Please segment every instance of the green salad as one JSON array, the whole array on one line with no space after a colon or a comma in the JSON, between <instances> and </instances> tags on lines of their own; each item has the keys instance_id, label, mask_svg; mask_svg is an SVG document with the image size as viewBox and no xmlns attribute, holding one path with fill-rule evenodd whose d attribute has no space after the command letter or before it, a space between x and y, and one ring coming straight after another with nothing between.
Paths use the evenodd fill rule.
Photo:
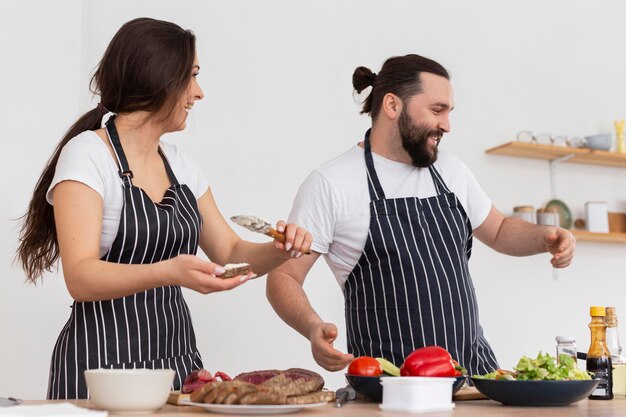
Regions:
<instances>
[{"instance_id":1,"label":"green salad","mask_svg":"<svg viewBox=\"0 0 626 417\"><path fill-rule=\"evenodd\" d=\"M522 357L513 371L497 370L488 374L480 376L474 376L474 378L485 379L526 381L529 380L554 380L558 381L565 380L587 380L591 379L591 375L587 372L577 368L575 358L565 354L560 354L558 363L556 358L546 353L539 352L537 359L532 359L525 356Z\"/></svg>"}]
</instances>

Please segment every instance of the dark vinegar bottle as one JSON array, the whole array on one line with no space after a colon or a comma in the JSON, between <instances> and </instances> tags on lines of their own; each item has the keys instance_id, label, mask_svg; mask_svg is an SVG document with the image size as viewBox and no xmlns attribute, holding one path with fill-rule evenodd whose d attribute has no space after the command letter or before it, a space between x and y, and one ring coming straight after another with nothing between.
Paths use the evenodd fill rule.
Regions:
<instances>
[{"instance_id":1,"label":"dark vinegar bottle","mask_svg":"<svg viewBox=\"0 0 626 417\"><path fill-rule=\"evenodd\" d=\"M590 308L591 321L589 325L591 332L591 344L587 355L586 366L587 372L594 372L594 378L602 380L588 398L596 400L608 400L613 399L612 378L612 370L611 355L606 345L606 331L607 325L605 320L606 312L604 307L594 306Z\"/></svg>"}]
</instances>

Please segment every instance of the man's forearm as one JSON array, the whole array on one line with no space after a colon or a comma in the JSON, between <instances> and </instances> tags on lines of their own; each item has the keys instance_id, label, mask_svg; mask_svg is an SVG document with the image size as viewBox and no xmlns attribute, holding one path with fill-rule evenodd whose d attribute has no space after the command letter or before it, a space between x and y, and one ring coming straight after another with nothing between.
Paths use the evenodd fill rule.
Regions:
<instances>
[{"instance_id":1,"label":"man's forearm","mask_svg":"<svg viewBox=\"0 0 626 417\"><path fill-rule=\"evenodd\" d=\"M302 287L299 283L286 273L279 270L275 270L269 274L267 280L266 293L267 297L275 311L286 323L308 339L310 336L310 330L314 324L322 323L321 319L313 309Z\"/></svg>"},{"instance_id":2,"label":"man's forearm","mask_svg":"<svg viewBox=\"0 0 626 417\"><path fill-rule=\"evenodd\" d=\"M546 252L546 248L543 236L544 231L548 226L540 226L535 224L529 223L515 217L505 217L497 233L494 241L493 248L499 252L509 255L516 256L524 256L533 255Z\"/></svg>"}]
</instances>

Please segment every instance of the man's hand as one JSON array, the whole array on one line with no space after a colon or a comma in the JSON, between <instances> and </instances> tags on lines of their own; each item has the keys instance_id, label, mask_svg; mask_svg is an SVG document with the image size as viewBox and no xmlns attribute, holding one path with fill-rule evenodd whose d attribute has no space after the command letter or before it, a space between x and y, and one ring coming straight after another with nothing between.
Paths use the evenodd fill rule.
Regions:
<instances>
[{"instance_id":1,"label":"man's hand","mask_svg":"<svg viewBox=\"0 0 626 417\"><path fill-rule=\"evenodd\" d=\"M568 266L571 262L573 258L576 244L575 238L568 230L558 227L549 227L544 230L543 235L543 240L547 251L553 255L550 261L555 268L563 268Z\"/></svg>"},{"instance_id":2,"label":"man's hand","mask_svg":"<svg viewBox=\"0 0 626 417\"><path fill-rule=\"evenodd\" d=\"M309 337L313 356L316 362L325 369L329 371L338 371L346 367L355 357L351 354L347 354L335 349L333 343L338 334L336 326L331 323L319 323L312 328Z\"/></svg>"}]
</instances>

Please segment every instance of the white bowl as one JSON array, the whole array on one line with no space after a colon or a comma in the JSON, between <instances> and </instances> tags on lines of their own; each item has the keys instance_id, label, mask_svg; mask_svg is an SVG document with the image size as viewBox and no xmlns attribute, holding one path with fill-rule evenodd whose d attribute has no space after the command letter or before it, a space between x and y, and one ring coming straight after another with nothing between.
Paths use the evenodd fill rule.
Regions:
<instances>
[{"instance_id":1,"label":"white bowl","mask_svg":"<svg viewBox=\"0 0 626 417\"><path fill-rule=\"evenodd\" d=\"M162 407L167 401L175 374L175 370L167 369L94 369L85 371L85 378L91 401L97 406L105 409L113 413L124 414L138 414L149 413Z\"/></svg>"},{"instance_id":2,"label":"white bowl","mask_svg":"<svg viewBox=\"0 0 626 417\"><path fill-rule=\"evenodd\" d=\"M455 378L439 377L382 377L381 382L383 389L383 400L380 406L381 410L418 413L449 410L453 409L455 405L452 401L452 391Z\"/></svg>"}]
</instances>

